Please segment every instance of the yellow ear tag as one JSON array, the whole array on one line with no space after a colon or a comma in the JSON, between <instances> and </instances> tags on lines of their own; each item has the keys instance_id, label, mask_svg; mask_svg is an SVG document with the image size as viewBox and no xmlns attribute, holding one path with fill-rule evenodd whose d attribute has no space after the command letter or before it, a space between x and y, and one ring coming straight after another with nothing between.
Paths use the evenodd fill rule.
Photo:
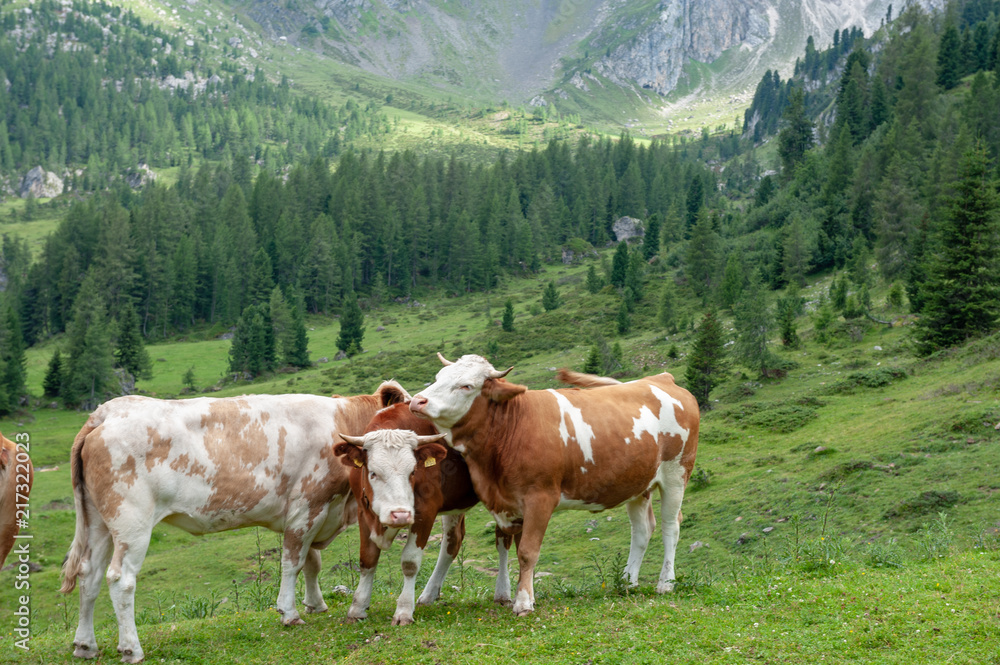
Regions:
<instances>
[{"instance_id":1,"label":"yellow ear tag","mask_svg":"<svg viewBox=\"0 0 1000 665\"><path fill-rule=\"evenodd\" d=\"M424 467L431 467L436 465L436 458L432 457L428 457L425 461Z\"/></svg>"},{"instance_id":2,"label":"yellow ear tag","mask_svg":"<svg viewBox=\"0 0 1000 665\"><path fill-rule=\"evenodd\" d=\"M356 467L362 467L363 465L362 461L359 459L355 459L353 460Z\"/></svg>"}]
</instances>

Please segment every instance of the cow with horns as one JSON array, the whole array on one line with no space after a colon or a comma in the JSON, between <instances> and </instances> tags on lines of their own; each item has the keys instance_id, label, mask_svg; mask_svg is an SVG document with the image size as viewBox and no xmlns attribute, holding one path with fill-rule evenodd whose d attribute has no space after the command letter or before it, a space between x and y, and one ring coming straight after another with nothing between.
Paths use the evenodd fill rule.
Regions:
<instances>
[{"instance_id":1,"label":"cow with horns","mask_svg":"<svg viewBox=\"0 0 1000 665\"><path fill-rule=\"evenodd\" d=\"M362 436L340 435L346 441L336 446L335 452L351 470L350 483L359 510L361 575L348 615L353 620L366 618L377 564L382 550L388 549L401 529L410 528L401 557L404 580L392 625L406 625L413 622L416 576L437 515L442 515L443 538L436 566L416 604L429 604L439 597L447 571L460 550L465 532L464 513L479 503L467 467L459 452L436 443L444 437L425 419L416 417L405 403L398 403L377 412ZM512 538L496 529L499 568L494 599L499 603L510 603L510 584L507 559Z\"/></svg>"},{"instance_id":2,"label":"cow with horns","mask_svg":"<svg viewBox=\"0 0 1000 665\"><path fill-rule=\"evenodd\" d=\"M695 461L700 418L696 399L665 373L628 382L563 371L563 381L589 389L531 390L504 380L512 368L500 372L481 356L467 355L452 363L438 353L443 365L434 383L413 397L409 407L414 413L430 420L465 457L476 492L506 533L518 533L517 551L520 573L513 611L524 616L534 609L533 575L545 531L554 511L570 508L597 512L625 503L631 524L631 549L623 576L633 585L637 585L640 566L655 525L650 493L658 488L661 498L660 513L665 554L656 591L670 592L674 585L674 565L684 491Z\"/></svg>"}]
</instances>

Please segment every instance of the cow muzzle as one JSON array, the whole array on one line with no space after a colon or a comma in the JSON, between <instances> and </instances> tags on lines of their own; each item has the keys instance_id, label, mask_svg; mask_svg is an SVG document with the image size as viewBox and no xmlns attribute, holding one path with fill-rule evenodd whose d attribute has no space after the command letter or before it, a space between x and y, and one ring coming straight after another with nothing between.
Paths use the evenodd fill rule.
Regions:
<instances>
[{"instance_id":1,"label":"cow muzzle","mask_svg":"<svg viewBox=\"0 0 1000 665\"><path fill-rule=\"evenodd\" d=\"M389 515L389 522L383 526L394 528L402 528L412 525L414 521L414 517L412 511L408 510L392 510Z\"/></svg>"},{"instance_id":2,"label":"cow muzzle","mask_svg":"<svg viewBox=\"0 0 1000 665\"><path fill-rule=\"evenodd\" d=\"M411 412L418 415L423 415L423 412L428 403L428 399L422 395L418 395L413 397L409 405Z\"/></svg>"}]
</instances>

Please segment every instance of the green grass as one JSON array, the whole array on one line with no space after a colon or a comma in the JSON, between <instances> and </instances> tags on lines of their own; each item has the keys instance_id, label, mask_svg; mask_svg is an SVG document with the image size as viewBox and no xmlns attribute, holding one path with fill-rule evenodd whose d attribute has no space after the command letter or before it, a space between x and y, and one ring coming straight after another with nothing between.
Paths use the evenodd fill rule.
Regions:
<instances>
[{"instance_id":1,"label":"green grass","mask_svg":"<svg viewBox=\"0 0 1000 665\"><path fill-rule=\"evenodd\" d=\"M452 571L442 605L417 609L417 625L402 630L388 627L399 587L398 548L384 557L370 619L359 625L344 624L349 598L330 594L330 615L309 618L309 627L283 630L273 612L263 611L274 599L277 535L248 529L198 538L164 525L156 527L136 596L141 638L151 662L302 662L315 658L365 662L476 662L487 659L569 662L660 662L663 653L680 662L845 662L995 662L998 541L995 503L1000 447L1000 334L921 361L910 354L907 329L839 323L830 342L818 344L806 317L799 320L802 349L777 351L791 369L782 380L761 380L736 366L714 394L714 408L704 413L696 474L686 497L677 566L680 582L673 597L652 593L663 549L657 534L649 547L637 594L618 595L617 574L630 534L623 508L596 514L569 512L555 515L542 548L536 615L519 621L491 604L493 579L481 570L495 566L490 516L479 506L469 514L463 566ZM510 378L534 388L554 387L552 367L581 367L590 345L600 335L622 344L626 365L621 378L670 370L682 385L691 330L668 336L655 332L655 274L633 316L636 333L622 338L613 336L617 299L610 293L585 293L585 265L549 265L539 277L509 280L494 294L419 294L421 308L392 303L366 315L365 354L334 362L337 323L317 316L308 321L311 357L330 359L307 370L240 384L222 383L213 395L298 392L325 394L371 392L382 379L395 378L416 393L440 367L434 352L491 354L497 367L516 366ZM0 422L0 432L29 432L38 473L31 506L32 560L43 568L31 576L34 640L24 662L68 662L77 601L58 595L58 568L73 536L68 447L88 414L43 406ZM199 387L215 386L224 371L229 342L212 337L213 330L149 347L156 375L139 389L162 396L179 394L183 372L193 365ZM323 589L354 584L358 539L350 530L324 552ZM104 593L98 603L99 643L110 660L117 640L110 602ZM30 388L36 396L52 346L28 350ZM552 312L534 314L547 282L554 279L566 304ZM502 333L497 323L506 297L515 302L515 333ZM13 574L0 572L0 606L14 607ZM437 545L431 544L421 571L421 584L429 574ZM812 300L829 279L804 292ZM187 618L208 612L217 615L205 621ZM681 352L677 360L667 357L672 345ZM14 655L9 638L0 654Z\"/></svg>"}]
</instances>

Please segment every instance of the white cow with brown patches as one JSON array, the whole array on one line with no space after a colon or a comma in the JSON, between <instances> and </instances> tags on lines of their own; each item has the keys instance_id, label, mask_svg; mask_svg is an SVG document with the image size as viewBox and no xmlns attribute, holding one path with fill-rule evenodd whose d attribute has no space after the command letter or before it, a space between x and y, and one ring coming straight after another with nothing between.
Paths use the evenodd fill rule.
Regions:
<instances>
[{"instance_id":1,"label":"white cow with brown patches","mask_svg":"<svg viewBox=\"0 0 1000 665\"><path fill-rule=\"evenodd\" d=\"M296 608L295 585L298 572L304 569L306 612L327 611L317 580L321 567L320 553L343 529L357 521L357 509L349 483L349 471L333 453L341 434L362 431L379 408L410 398L397 382L384 382L374 395L332 398L309 395L259 395L217 399L162 400L135 396L116 398L98 407L75 438L71 455L77 531L63 568L63 593L70 592L80 579L80 611L73 655L89 659L99 655L93 626L94 607L104 569L119 626L119 651L124 662L135 663L144 659L134 622L134 595L137 576L145 556L153 527L162 520L196 535L250 526L262 526L283 534L282 573L277 608L285 625L303 623Z\"/></svg>"},{"instance_id":2,"label":"white cow with brown patches","mask_svg":"<svg viewBox=\"0 0 1000 665\"><path fill-rule=\"evenodd\" d=\"M589 389L535 390L506 382L503 377L511 370L498 371L481 356L467 355L453 363L438 354L446 366L438 372L435 383L414 396L409 407L415 414L428 418L463 455L468 465L475 491L503 529L516 534L520 574L513 611L522 616L534 609L533 576L544 534L553 511L564 509L599 511L625 503L631 524L631 549L623 577L637 585L640 566L655 525L650 493L658 488L665 554L656 590L663 593L674 587L674 564L684 490L695 461L700 420L697 401L666 372L623 384L613 379L563 372L563 381Z\"/></svg>"}]
</instances>

